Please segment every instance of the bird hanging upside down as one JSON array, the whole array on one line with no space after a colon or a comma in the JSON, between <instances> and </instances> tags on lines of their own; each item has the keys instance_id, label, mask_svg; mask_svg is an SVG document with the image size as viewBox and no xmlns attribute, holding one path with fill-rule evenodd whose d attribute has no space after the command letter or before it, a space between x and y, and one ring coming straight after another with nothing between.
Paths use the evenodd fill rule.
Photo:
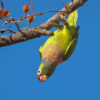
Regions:
<instances>
[{"instance_id":1,"label":"bird hanging upside down","mask_svg":"<svg viewBox=\"0 0 100 100\"><path fill-rule=\"evenodd\" d=\"M67 24L63 26L59 29L58 29L54 32L54 36L52 36L41 46L39 50L40 56L42 60L42 62L39 67L37 74L38 79L43 82L47 80L54 72L56 68L56 66L65 61L71 56L77 44L78 38L78 32L76 26L78 15L78 10L77 10L73 12L69 15L69 16L67 20Z\"/></svg>"}]
</instances>

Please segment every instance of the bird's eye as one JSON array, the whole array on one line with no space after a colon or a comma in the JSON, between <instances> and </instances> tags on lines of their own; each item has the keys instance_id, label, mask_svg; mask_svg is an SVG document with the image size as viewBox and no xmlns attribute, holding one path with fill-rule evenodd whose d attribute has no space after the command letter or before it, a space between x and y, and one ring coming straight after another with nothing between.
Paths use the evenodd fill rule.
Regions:
<instances>
[{"instance_id":1,"label":"bird's eye","mask_svg":"<svg viewBox=\"0 0 100 100\"><path fill-rule=\"evenodd\" d=\"M38 70L38 73L40 73L40 70Z\"/></svg>"},{"instance_id":2,"label":"bird's eye","mask_svg":"<svg viewBox=\"0 0 100 100\"><path fill-rule=\"evenodd\" d=\"M41 74L41 70L38 70L37 74Z\"/></svg>"}]
</instances>

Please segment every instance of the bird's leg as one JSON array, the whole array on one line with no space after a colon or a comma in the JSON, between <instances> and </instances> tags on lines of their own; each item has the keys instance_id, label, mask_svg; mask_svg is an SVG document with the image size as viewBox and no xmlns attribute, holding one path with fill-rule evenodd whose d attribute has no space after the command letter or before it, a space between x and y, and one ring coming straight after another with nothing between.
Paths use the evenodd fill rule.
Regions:
<instances>
[{"instance_id":1,"label":"bird's leg","mask_svg":"<svg viewBox=\"0 0 100 100\"><path fill-rule=\"evenodd\" d=\"M60 23L53 22L53 26L56 27L60 28L64 26L59 24Z\"/></svg>"}]
</instances>

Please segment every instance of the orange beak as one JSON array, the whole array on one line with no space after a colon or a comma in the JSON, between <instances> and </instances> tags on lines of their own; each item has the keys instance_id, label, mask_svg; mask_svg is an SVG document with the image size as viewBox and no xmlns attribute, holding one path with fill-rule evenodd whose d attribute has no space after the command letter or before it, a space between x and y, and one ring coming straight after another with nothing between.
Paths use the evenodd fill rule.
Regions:
<instances>
[{"instance_id":1,"label":"orange beak","mask_svg":"<svg viewBox=\"0 0 100 100\"><path fill-rule=\"evenodd\" d=\"M38 75L37 73L37 78L42 82L46 81L48 77L47 75Z\"/></svg>"}]
</instances>

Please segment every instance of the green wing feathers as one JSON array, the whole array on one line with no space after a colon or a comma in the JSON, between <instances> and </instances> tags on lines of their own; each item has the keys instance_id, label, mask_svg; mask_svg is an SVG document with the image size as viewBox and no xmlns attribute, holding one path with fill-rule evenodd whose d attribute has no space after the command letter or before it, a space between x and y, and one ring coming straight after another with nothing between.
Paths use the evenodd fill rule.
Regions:
<instances>
[{"instance_id":1,"label":"green wing feathers","mask_svg":"<svg viewBox=\"0 0 100 100\"><path fill-rule=\"evenodd\" d=\"M64 61L68 59L72 54L76 47L78 39L78 37L76 33L76 27L78 16L78 10L76 10L70 14L67 20L67 24L68 22L70 32L72 33L74 37L73 38L70 42L66 49L66 51L63 59Z\"/></svg>"},{"instance_id":2,"label":"green wing feathers","mask_svg":"<svg viewBox=\"0 0 100 100\"><path fill-rule=\"evenodd\" d=\"M73 39L69 44L66 50L65 55L63 59L64 61L68 59L72 54L76 47L78 39L78 37L74 37Z\"/></svg>"},{"instance_id":3,"label":"green wing feathers","mask_svg":"<svg viewBox=\"0 0 100 100\"><path fill-rule=\"evenodd\" d=\"M40 58L42 57L42 53L44 45L44 43L40 48L39 50Z\"/></svg>"},{"instance_id":4,"label":"green wing feathers","mask_svg":"<svg viewBox=\"0 0 100 100\"><path fill-rule=\"evenodd\" d=\"M72 26L76 27L76 25L78 17L78 10L76 10L70 14L67 20L67 23L70 25L68 26Z\"/></svg>"}]
</instances>

